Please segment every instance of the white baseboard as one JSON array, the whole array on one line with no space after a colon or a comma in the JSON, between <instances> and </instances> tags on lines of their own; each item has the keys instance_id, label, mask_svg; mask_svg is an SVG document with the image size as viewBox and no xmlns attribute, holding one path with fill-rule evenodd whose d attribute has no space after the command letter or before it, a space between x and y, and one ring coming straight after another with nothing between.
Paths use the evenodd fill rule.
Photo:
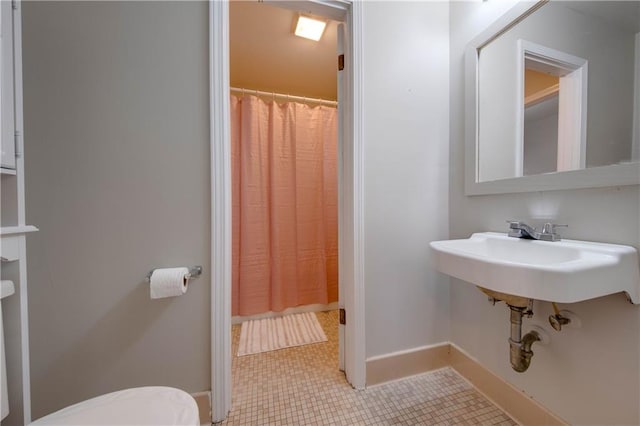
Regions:
<instances>
[{"instance_id":1,"label":"white baseboard","mask_svg":"<svg viewBox=\"0 0 640 426\"><path fill-rule=\"evenodd\" d=\"M329 304L315 304L299 306L298 307L288 308L281 312L272 312L274 311L248 316L232 316L232 326L247 321L279 317L291 314L313 312L319 312L339 309L338 302L334 302Z\"/></svg>"},{"instance_id":2,"label":"white baseboard","mask_svg":"<svg viewBox=\"0 0 640 426\"><path fill-rule=\"evenodd\" d=\"M374 385L396 380L446 367L451 367L486 397L522 425L564 425L568 424L523 392L493 373L455 344L448 342L441 343L369 358L366 363L367 386Z\"/></svg>"},{"instance_id":3,"label":"white baseboard","mask_svg":"<svg viewBox=\"0 0 640 426\"><path fill-rule=\"evenodd\" d=\"M211 419L211 391L204 391L191 394L191 395L195 400L198 406L200 422L201 426L209 426L212 424Z\"/></svg>"},{"instance_id":4,"label":"white baseboard","mask_svg":"<svg viewBox=\"0 0 640 426\"><path fill-rule=\"evenodd\" d=\"M450 349L448 341L440 344L426 346L379 356L368 358L366 362L366 385L370 386L387 382L438 369L449 366L449 351Z\"/></svg>"},{"instance_id":5,"label":"white baseboard","mask_svg":"<svg viewBox=\"0 0 640 426\"><path fill-rule=\"evenodd\" d=\"M468 381L481 393L522 425L564 425L568 424L521 390L512 385L485 367L458 346L451 343L450 359L451 367Z\"/></svg>"}]
</instances>

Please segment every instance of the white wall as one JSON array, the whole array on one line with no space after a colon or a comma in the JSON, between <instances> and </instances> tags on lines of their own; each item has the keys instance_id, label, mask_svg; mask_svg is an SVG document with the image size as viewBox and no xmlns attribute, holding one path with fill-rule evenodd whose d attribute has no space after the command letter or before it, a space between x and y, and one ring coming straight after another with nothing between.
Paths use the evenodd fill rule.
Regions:
<instances>
[{"instance_id":1,"label":"white wall","mask_svg":"<svg viewBox=\"0 0 640 426\"><path fill-rule=\"evenodd\" d=\"M371 357L448 340L448 280L429 266L429 241L446 238L448 231L448 85L449 79L448 54L448 4L443 2L365 2L364 7L364 70L365 235L366 356Z\"/></svg>"},{"instance_id":2,"label":"white wall","mask_svg":"<svg viewBox=\"0 0 640 426\"><path fill-rule=\"evenodd\" d=\"M208 5L203 2L23 2L23 26L27 217L41 231L28 239L33 418L38 417L69 404L112 390L145 385L171 385L192 392L210 389L210 221L208 83ZM190 284L188 293L178 298L151 301L144 277L154 267L203 264L204 276Z\"/></svg>"},{"instance_id":3,"label":"white wall","mask_svg":"<svg viewBox=\"0 0 640 426\"><path fill-rule=\"evenodd\" d=\"M524 324L540 323L553 338L549 346L533 345L534 355L530 369L522 374L514 373L509 364L507 339L509 334L508 309L502 303L492 307L475 287L458 280L451 280L451 339L487 367L572 424L638 424L640 420L638 401L640 397L640 307L628 304L623 295L614 295L581 303L561 306L578 314L583 323L582 329L567 329L558 334L546 323L552 307L547 303L535 303L535 316ZM568 223L570 227L562 233L567 238L609 242L640 246L640 190L638 186L467 197L464 193L464 79L463 58L465 45L510 5L499 2L450 2L451 76L450 133L451 137L450 192L450 220L451 238L464 238L477 231L505 231L505 219L549 218L558 223Z\"/></svg>"}]
</instances>

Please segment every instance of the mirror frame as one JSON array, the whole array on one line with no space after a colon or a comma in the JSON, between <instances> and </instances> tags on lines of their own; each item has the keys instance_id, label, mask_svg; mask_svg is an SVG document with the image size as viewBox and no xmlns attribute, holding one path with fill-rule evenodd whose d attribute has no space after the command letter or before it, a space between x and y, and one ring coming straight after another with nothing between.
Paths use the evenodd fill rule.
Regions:
<instances>
[{"instance_id":1,"label":"mirror frame","mask_svg":"<svg viewBox=\"0 0 640 426\"><path fill-rule=\"evenodd\" d=\"M468 44L465 53L465 192L466 196L553 190L610 187L630 185L640 185L640 163L617 164L560 172L518 177L482 182L477 182L478 176L478 77L479 53L482 48L546 4L550 0L541 0L536 2L522 1L518 3L490 25Z\"/></svg>"}]
</instances>

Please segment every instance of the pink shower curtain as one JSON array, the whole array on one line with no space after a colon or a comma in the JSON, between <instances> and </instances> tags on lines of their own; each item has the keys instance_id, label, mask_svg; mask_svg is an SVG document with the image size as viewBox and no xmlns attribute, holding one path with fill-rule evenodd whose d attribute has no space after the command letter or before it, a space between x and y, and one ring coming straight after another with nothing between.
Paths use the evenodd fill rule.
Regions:
<instances>
[{"instance_id":1,"label":"pink shower curtain","mask_svg":"<svg viewBox=\"0 0 640 426\"><path fill-rule=\"evenodd\" d=\"M238 97L231 95L231 112L233 232L232 315L250 315L303 305L338 301L337 160L337 113L335 108L305 105L291 102L280 104L251 96Z\"/></svg>"}]
</instances>

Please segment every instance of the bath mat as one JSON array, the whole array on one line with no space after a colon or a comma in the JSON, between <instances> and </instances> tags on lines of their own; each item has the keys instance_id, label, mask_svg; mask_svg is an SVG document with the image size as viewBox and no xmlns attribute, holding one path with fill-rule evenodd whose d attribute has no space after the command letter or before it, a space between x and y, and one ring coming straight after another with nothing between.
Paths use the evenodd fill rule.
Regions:
<instances>
[{"instance_id":1,"label":"bath mat","mask_svg":"<svg viewBox=\"0 0 640 426\"><path fill-rule=\"evenodd\" d=\"M242 356L286 348L327 341L327 338L314 313L301 313L280 317L249 321L242 323L237 356Z\"/></svg>"}]
</instances>

